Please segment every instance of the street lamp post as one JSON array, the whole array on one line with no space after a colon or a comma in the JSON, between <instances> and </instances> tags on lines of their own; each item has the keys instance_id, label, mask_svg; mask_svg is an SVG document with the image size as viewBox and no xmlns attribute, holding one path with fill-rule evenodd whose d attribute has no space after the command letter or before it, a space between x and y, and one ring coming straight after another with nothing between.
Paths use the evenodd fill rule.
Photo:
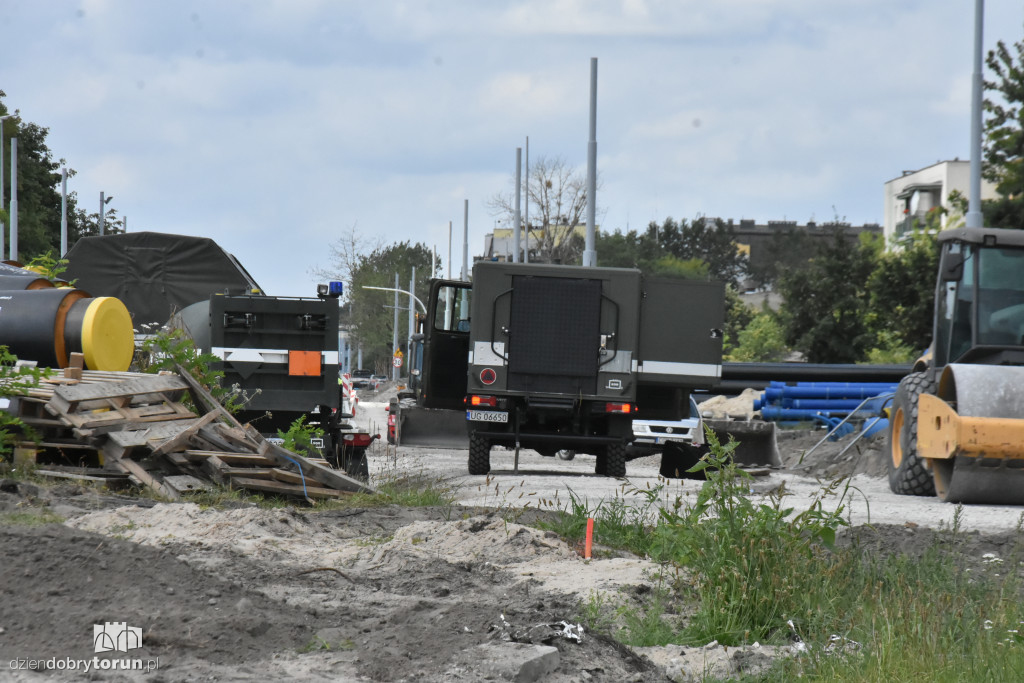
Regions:
<instances>
[{"instance_id":1,"label":"street lamp post","mask_svg":"<svg viewBox=\"0 0 1024 683\"><path fill-rule=\"evenodd\" d=\"M3 210L6 206L4 183L4 164L3 121L12 116L11 114L0 115L0 210ZM2 260L4 255L4 232L5 228L4 221L0 221L0 260Z\"/></svg>"},{"instance_id":2,"label":"street lamp post","mask_svg":"<svg viewBox=\"0 0 1024 683\"><path fill-rule=\"evenodd\" d=\"M113 198L112 196L105 198L103 190L100 193L100 206L98 227L100 236L104 235L104 221L105 205L110 202Z\"/></svg>"}]
</instances>

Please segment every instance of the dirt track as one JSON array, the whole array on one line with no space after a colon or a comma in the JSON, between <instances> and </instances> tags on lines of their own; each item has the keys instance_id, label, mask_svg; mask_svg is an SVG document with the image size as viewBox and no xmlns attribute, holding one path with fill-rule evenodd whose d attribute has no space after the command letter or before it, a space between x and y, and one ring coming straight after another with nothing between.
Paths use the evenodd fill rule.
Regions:
<instances>
[{"instance_id":1,"label":"dirt track","mask_svg":"<svg viewBox=\"0 0 1024 683\"><path fill-rule=\"evenodd\" d=\"M526 522L542 513L517 511L528 501L532 510L542 498L567 503L570 490L591 502L657 483L656 462L631 461L629 483L592 476L592 457L566 462L523 452L519 473L511 473L512 453L495 451L491 478L464 476L466 451L388 450L380 445L370 460L374 477L405 471L444 479L457 490L461 505L449 508L379 508L316 513L292 508L269 510L246 506L221 511L105 494L72 485L43 488L15 481L0 486L0 514L49 511L69 520L64 524L0 526L4 561L0 603L0 680L40 680L35 672L10 670L10 660L92 660L93 625L117 621L143 630L143 648L114 656L160 664L142 680L162 681L275 679L280 680L467 681L523 675L522 664L533 665L545 681L665 681L666 667L676 675L713 671L721 677L768 661L785 650L664 647L635 652L590 631L578 642L564 633L576 624L581 603L598 590L628 600L642 600L658 568L639 558L603 553L589 563L555 536L507 520ZM858 472L849 504L854 525L871 519L876 529L857 531L878 552L915 551L930 545L934 527L951 520L954 507L924 499L892 496L879 476L877 448L840 463L835 457L842 445L831 444L793 470L775 471L753 480L752 495L762 495L784 483L796 508L821 488L812 475ZM962 526L987 532L963 535L960 561L981 563L984 552L1000 553L1011 537L1022 509L976 506L965 509ZM784 457L791 466L819 435L811 433L782 440ZM694 495L700 482L674 480L665 485L665 499ZM140 674L99 671L93 680L140 680ZM361 420L381 425L384 413L364 404ZM47 680L82 680L80 671L51 671ZM487 509L504 507L504 517Z\"/></svg>"}]
</instances>

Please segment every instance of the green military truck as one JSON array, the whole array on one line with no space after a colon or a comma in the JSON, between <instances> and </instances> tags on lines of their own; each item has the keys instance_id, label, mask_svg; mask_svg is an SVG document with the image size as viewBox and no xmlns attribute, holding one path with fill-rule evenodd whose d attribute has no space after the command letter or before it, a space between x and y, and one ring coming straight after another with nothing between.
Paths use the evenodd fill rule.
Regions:
<instances>
[{"instance_id":1,"label":"green military truck","mask_svg":"<svg viewBox=\"0 0 1024 683\"><path fill-rule=\"evenodd\" d=\"M549 457L562 450L596 455L596 473L617 477L624 476L634 420L678 421L691 417L690 391L715 385L721 374L724 285L715 282L643 277L638 269L482 262L475 264L472 281L434 280L417 352L414 356L415 408L397 406L399 444L437 443L439 432L462 428L469 445L468 467L471 474L489 473L491 447L529 448ZM466 426L456 425L450 417L457 410Z\"/></svg>"}]
</instances>

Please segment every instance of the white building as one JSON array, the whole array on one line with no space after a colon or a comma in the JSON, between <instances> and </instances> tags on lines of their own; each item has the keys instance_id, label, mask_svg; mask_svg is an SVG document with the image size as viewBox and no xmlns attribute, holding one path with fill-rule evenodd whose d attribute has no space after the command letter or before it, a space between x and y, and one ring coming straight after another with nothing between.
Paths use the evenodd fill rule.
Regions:
<instances>
[{"instance_id":1,"label":"white building","mask_svg":"<svg viewBox=\"0 0 1024 683\"><path fill-rule=\"evenodd\" d=\"M884 188L885 197L883 229L887 245L913 227L915 221L920 225L924 225L925 217L929 210L938 206L950 211L949 195L954 190L959 191L966 200L969 192L970 162L956 159L949 161L941 161L917 171L904 171L901 176L886 182ZM996 197L995 185L983 179L981 186L981 199L992 199ZM942 227L946 228L948 215L942 216Z\"/></svg>"}]
</instances>

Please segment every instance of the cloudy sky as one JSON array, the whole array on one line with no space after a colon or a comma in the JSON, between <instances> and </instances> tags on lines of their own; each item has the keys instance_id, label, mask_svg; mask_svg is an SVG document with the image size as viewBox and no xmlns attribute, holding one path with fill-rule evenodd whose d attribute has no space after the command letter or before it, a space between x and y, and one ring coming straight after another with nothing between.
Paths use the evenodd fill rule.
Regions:
<instances>
[{"instance_id":1,"label":"cloudy sky","mask_svg":"<svg viewBox=\"0 0 1024 683\"><path fill-rule=\"evenodd\" d=\"M367 240L424 242L447 260L449 221L455 224L454 272L459 271L464 199L469 201L469 253L478 255L495 221L486 200L511 188L516 151L529 135L531 159L560 157L585 172L588 131L590 58L598 57L598 219L603 230L642 229L649 221L705 215L736 219L882 222L883 183L902 171L969 154L969 106L974 2L966 0L210 0L0 0L0 88L24 119L50 128L50 149L78 173L68 184L86 210L96 211L102 190L133 230L209 236L238 258L270 295L312 296L318 268L331 267L330 246L354 229ZM1024 9L1019 0L988 0L985 27L985 48L1024 37Z\"/></svg>"}]
</instances>

